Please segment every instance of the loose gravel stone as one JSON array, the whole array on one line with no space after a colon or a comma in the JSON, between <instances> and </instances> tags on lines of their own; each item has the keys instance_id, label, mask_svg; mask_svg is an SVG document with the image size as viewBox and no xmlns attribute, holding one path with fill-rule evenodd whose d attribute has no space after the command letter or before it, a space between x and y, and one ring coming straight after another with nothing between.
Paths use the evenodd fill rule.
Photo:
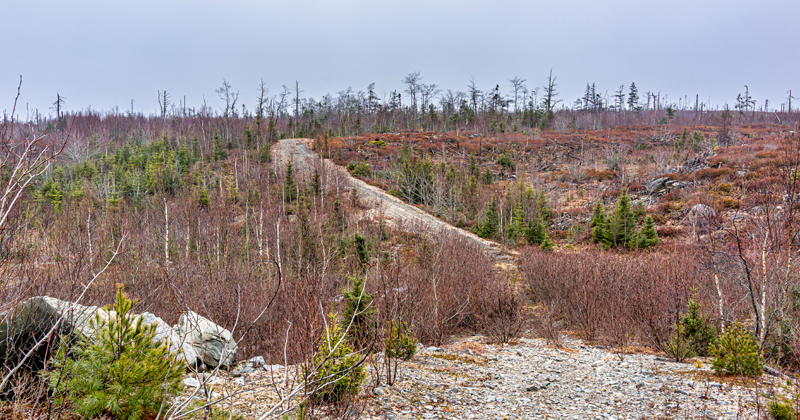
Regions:
<instances>
[{"instance_id":1,"label":"loose gravel stone","mask_svg":"<svg viewBox=\"0 0 800 420\"><path fill-rule=\"evenodd\" d=\"M713 375L707 363L698 365L671 362L652 354L627 354L621 357L605 349L585 345L578 340L564 339L562 348L549 347L540 339L521 339L514 345L488 345L482 336L460 338L447 345L434 348L420 347L418 354L401 368L400 377L393 386L376 385L372 371L359 398L364 408L361 419L606 419L629 420L654 419L757 419L757 406L765 407L766 401L760 396L776 391L778 380L768 377L747 381ZM280 394L285 395L299 383L300 369L294 366L259 369L236 378L221 376L213 379L212 392L228 398L222 407L246 418L257 418L280 401Z\"/></svg>"}]
</instances>

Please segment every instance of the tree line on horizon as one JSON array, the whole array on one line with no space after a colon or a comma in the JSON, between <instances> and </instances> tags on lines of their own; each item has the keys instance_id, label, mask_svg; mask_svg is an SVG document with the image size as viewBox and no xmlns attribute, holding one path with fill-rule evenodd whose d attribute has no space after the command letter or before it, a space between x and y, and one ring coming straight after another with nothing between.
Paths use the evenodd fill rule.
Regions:
<instances>
[{"instance_id":1,"label":"tree line on horizon","mask_svg":"<svg viewBox=\"0 0 800 420\"><path fill-rule=\"evenodd\" d=\"M583 95L570 102L560 94L556 77L551 70L542 87L529 87L528 80L517 76L483 91L472 77L464 90L445 89L434 83L424 83L420 72L409 73L401 80L405 89L379 93L374 83L369 83L365 90L355 90L351 87L319 98L304 96L298 80L292 86L282 85L277 94L272 94L263 79L259 84L252 106L248 107L238 91L225 80L215 92L223 104L216 109L205 100L200 107L187 107L186 98L176 100L167 90L157 92L158 112L149 116L165 119L193 117L255 120L258 125L271 119L285 137L312 137L325 133L331 136L342 136L410 130L433 131L475 131L492 133L527 132L533 129L593 129L627 125L710 125L722 114L728 113L747 123L770 122L782 124L795 120L796 107L791 89L779 110L771 110L768 99L759 103L751 94L748 86L736 97L733 105L714 105L700 101L699 95L679 97L677 101L658 91L641 91L635 82L620 85L613 93L597 87L596 83L587 83ZM58 92L51 108L56 120L64 127L67 115L103 115L90 107L79 111L65 111L66 98ZM134 117L146 117L142 112L136 112L132 102L129 110L112 109L104 114ZM49 117L36 110L28 118L36 122L47 121ZM581 123L579 115L591 114L594 118L590 124Z\"/></svg>"}]
</instances>

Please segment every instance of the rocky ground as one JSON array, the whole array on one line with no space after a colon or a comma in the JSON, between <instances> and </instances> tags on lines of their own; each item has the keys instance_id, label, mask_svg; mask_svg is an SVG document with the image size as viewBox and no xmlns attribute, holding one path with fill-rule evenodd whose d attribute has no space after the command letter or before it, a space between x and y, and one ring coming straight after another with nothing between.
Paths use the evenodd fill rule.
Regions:
<instances>
[{"instance_id":1,"label":"rocky ground","mask_svg":"<svg viewBox=\"0 0 800 420\"><path fill-rule=\"evenodd\" d=\"M368 379L369 386L363 390L360 400L364 407L360 418L369 419L695 419L748 419L765 418L764 407L769 400L765 397L780 388L781 380L770 376L746 380L714 376L708 363L672 363L655 354L628 354L621 358L605 349L585 345L577 340L565 340L563 348L548 346L541 340L524 338L511 345L486 344L482 336L460 338L443 348L422 347L418 354L402 368L401 379L393 386L374 386L374 376ZM282 388L285 371L277 366L252 368L241 366L232 376L224 375L213 380L221 396L241 392L230 399L228 407L245 418L257 418L279 401L277 391ZM291 368L285 377L292 378L295 372Z\"/></svg>"}]
</instances>

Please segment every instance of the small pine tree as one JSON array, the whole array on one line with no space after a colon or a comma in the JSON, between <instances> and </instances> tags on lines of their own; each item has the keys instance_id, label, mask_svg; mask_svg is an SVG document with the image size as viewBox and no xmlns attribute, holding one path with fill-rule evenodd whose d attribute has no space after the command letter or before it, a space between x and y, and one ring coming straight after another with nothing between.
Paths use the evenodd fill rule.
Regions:
<instances>
[{"instance_id":1,"label":"small pine tree","mask_svg":"<svg viewBox=\"0 0 800 420\"><path fill-rule=\"evenodd\" d=\"M598 200L595 205L593 210L593 214L590 220L590 228L594 229L602 220L605 216L604 211L602 204L600 200Z\"/></svg>"},{"instance_id":2,"label":"small pine tree","mask_svg":"<svg viewBox=\"0 0 800 420\"><path fill-rule=\"evenodd\" d=\"M611 233L609 228L606 214L600 201L598 200L594 209L594 212L590 222L590 226L592 230L592 237L593 241L607 247L611 245L613 241L611 239Z\"/></svg>"},{"instance_id":3,"label":"small pine tree","mask_svg":"<svg viewBox=\"0 0 800 420\"><path fill-rule=\"evenodd\" d=\"M351 206L356 209L359 205L359 200L358 191L356 187L354 186L351 190L350 198Z\"/></svg>"},{"instance_id":4,"label":"small pine tree","mask_svg":"<svg viewBox=\"0 0 800 420\"><path fill-rule=\"evenodd\" d=\"M315 195L319 195L321 191L321 182L319 172L317 168L315 168L312 177L310 184L310 188L312 193Z\"/></svg>"},{"instance_id":5,"label":"small pine tree","mask_svg":"<svg viewBox=\"0 0 800 420\"><path fill-rule=\"evenodd\" d=\"M330 222L334 230L335 231L340 232L344 230L346 226L346 219L339 200L337 195L333 203L333 210L331 215Z\"/></svg>"},{"instance_id":6,"label":"small pine tree","mask_svg":"<svg viewBox=\"0 0 800 420\"><path fill-rule=\"evenodd\" d=\"M511 169L513 171L515 168L515 163L510 155L506 152L505 152L497 159L496 163L501 166L505 168Z\"/></svg>"},{"instance_id":7,"label":"small pine tree","mask_svg":"<svg viewBox=\"0 0 800 420\"><path fill-rule=\"evenodd\" d=\"M253 135L250 126L248 126L245 131L247 148L251 148L253 143Z\"/></svg>"},{"instance_id":8,"label":"small pine tree","mask_svg":"<svg viewBox=\"0 0 800 420\"><path fill-rule=\"evenodd\" d=\"M368 249L367 245L366 240L361 234L357 233L354 236L353 245L355 254L356 254L359 266L363 268L367 263L369 259Z\"/></svg>"},{"instance_id":9,"label":"small pine tree","mask_svg":"<svg viewBox=\"0 0 800 420\"><path fill-rule=\"evenodd\" d=\"M716 339L716 330L708 318L700 313L701 305L696 299L696 289L692 295L687 306L688 311L680 315L680 322L681 332L685 338L690 344L694 353L701 356L707 356Z\"/></svg>"},{"instance_id":10,"label":"small pine tree","mask_svg":"<svg viewBox=\"0 0 800 420\"><path fill-rule=\"evenodd\" d=\"M476 159L474 155L470 154L469 159L469 174L470 176L474 176L476 177L480 175L480 172L478 164Z\"/></svg>"},{"instance_id":11,"label":"small pine tree","mask_svg":"<svg viewBox=\"0 0 800 420\"><path fill-rule=\"evenodd\" d=\"M484 184L489 185L491 185L493 181L493 177L491 172L488 167L486 170L484 174L483 179Z\"/></svg>"},{"instance_id":12,"label":"small pine tree","mask_svg":"<svg viewBox=\"0 0 800 420\"><path fill-rule=\"evenodd\" d=\"M543 190L540 190L537 198L535 203L536 207L536 211L537 217L543 220L548 220L550 217L550 212L547 206L546 201L546 197Z\"/></svg>"},{"instance_id":13,"label":"small pine tree","mask_svg":"<svg viewBox=\"0 0 800 420\"><path fill-rule=\"evenodd\" d=\"M613 227L612 236L614 245L619 246L633 246L637 244L634 241L636 237L635 225L636 227L635 217L631 205L631 201L627 189L623 189L616 206L614 213Z\"/></svg>"},{"instance_id":14,"label":"small pine tree","mask_svg":"<svg viewBox=\"0 0 800 420\"><path fill-rule=\"evenodd\" d=\"M497 232L499 225L499 220L495 201L493 198L489 203L487 208L484 214L482 222L478 225L476 233L480 238L492 238Z\"/></svg>"},{"instance_id":15,"label":"small pine tree","mask_svg":"<svg viewBox=\"0 0 800 420\"><path fill-rule=\"evenodd\" d=\"M546 251L552 251L554 247L554 244L550 239L545 229L544 234L544 238L543 238L541 243L540 244L540 249Z\"/></svg>"},{"instance_id":16,"label":"small pine tree","mask_svg":"<svg viewBox=\"0 0 800 420\"><path fill-rule=\"evenodd\" d=\"M529 244L534 245L541 245L548 236L547 235L546 228L544 224L541 220L536 220L531 222L524 232L526 238Z\"/></svg>"},{"instance_id":17,"label":"small pine tree","mask_svg":"<svg viewBox=\"0 0 800 420\"><path fill-rule=\"evenodd\" d=\"M366 347L374 336L375 328L375 322L374 320L375 312L372 306L372 297L368 294L364 288L364 279L360 276L351 276L351 286L343 291L343 295L345 302L342 313L343 317L343 325L347 330L347 336L353 346L358 349Z\"/></svg>"},{"instance_id":18,"label":"small pine tree","mask_svg":"<svg viewBox=\"0 0 800 420\"><path fill-rule=\"evenodd\" d=\"M261 153L260 158L261 162L266 163L270 163L272 160L271 154L270 145L268 142L261 147Z\"/></svg>"},{"instance_id":19,"label":"small pine tree","mask_svg":"<svg viewBox=\"0 0 800 420\"><path fill-rule=\"evenodd\" d=\"M120 200L119 193L117 192L111 192L107 200L108 208L111 211L115 211L119 209L119 204Z\"/></svg>"},{"instance_id":20,"label":"small pine tree","mask_svg":"<svg viewBox=\"0 0 800 420\"><path fill-rule=\"evenodd\" d=\"M199 193L198 202L198 206L201 208L207 208L209 204L209 196L208 191L206 188L202 188Z\"/></svg>"},{"instance_id":21,"label":"small pine tree","mask_svg":"<svg viewBox=\"0 0 800 420\"><path fill-rule=\"evenodd\" d=\"M703 134L698 131L695 131L693 135L692 142L692 146L693 150L695 153L700 152L701 149L704 142L705 142L705 138Z\"/></svg>"},{"instance_id":22,"label":"small pine tree","mask_svg":"<svg viewBox=\"0 0 800 420\"><path fill-rule=\"evenodd\" d=\"M514 208L512 214L512 220L507 231L507 235L509 240L515 243L519 236L524 234L525 228L524 215L521 202L518 202Z\"/></svg>"},{"instance_id":23,"label":"small pine tree","mask_svg":"<svg viewBox=\"0 0 800 420\"><path fill-rule=\"evenodd\" d=\"M226 151L222 148L221 144L221 140L218 134L215 129L213 136L213 147L212 156L214 161L221 160L226 157Z\"/></svg>"},{"instance_id":24,"label":"small pine tree","mask_svg":"<svg viewBox=\"0 0 800 420\"><path fill-rule=\"evenodd\" d=\"M341 326L336 322L336 318L333 314L330 318L330 327L327 327L318 344L316 353L311 360L312 367L303 369L303 377L308 398L311 403L338 403L357 395L361 384L366 376L359 362L359 357L347 341Z\"/></svg>"},{"instance_id":25,"label":"small pine tree","mask_svg":"<svg viewBox=\"0 0 800 420\"><path fill-rule=\"evenodd\" d=\"M135 420L154 417L163 402L167 403L180 391L184 365L170 351L164 342L154 342L156 324L143 325L141 317L129 313L135 303L125 296L121 284L118 289L114 305L105 308L110 315L107 321L98 314L90 321L90 325L96 332L94 338L82 337L79 343L73 350L74 358L68 358L66 344L62 345L57 356L52 359L53 367L48 374L49 385L59 397L71 400L77 412L82 416L91 418L105 416L128 420ZM62 377L64 371L68 376Z\"/></svg>"},{"instance_id":26,"label":"small pine tree","mask_svg":"<svg viewBox=\"0 0 800 420\"><path fill-rule=\"evenodd\" d=\"M711 351L713 357L712 362L712 369L719 374L723 374L753 376L758 376L763 373L764 365L764 361L759 352L759 347L754 336L741 325L740 323L736 322L727 329L723 334L719 336Z\"/></svg>"},{"instance_id":27,"label":"small pine tree","mask_svg":"<svg viewBox=\"0 0 800 420\"><path fill-rule=\"evenodd\" d=\"M284 192L286 201L290 202L294 201L297 197L297 192L294 180L292 161L287 162L285 175L284 186Z\"/></svg>"},{"instance_id":28,"label":"small pine tree","mask_svg":"<svg viewBox=\"0 0 800 420\"><path fill-rule=\"evenodd\" d=\"M48 179L44 184L41 189L39 194L35 197L37 201L45 201L42 199L46 199L57 212L60 211L62 202L63 195L59 184L51 179Z\"/></svg>"},{"instance_id":29,"label":"small pine tree","mask_svg":"<svg viewBox=\"0 0 800 420\"><path fill-rule=\"evenodd\" d=\"M639 248L645 249L657 245L659 241L652 217L649 214L645 219L644 224L638 233L637 246Z\"/></svg>"},{"instance_id":30,"label":"small pine tree","mask_svg":"<svg viewBox=\"0 0 800 420\"><path fill-rule=\"evenodd\" d=\"M268 119L267 126L267 139L268 143L272 143L278 140L278 134L274 117L271 114Z\"/></svg>"}]
</instances>

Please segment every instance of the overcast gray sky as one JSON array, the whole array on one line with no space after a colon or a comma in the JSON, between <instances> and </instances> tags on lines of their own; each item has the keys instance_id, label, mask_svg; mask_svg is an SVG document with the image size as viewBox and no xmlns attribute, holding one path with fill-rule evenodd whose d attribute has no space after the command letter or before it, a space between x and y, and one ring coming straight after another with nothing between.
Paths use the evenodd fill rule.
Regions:
<instances>
[{"instance_id":1,"label":"overcast gray sky","mask_svg":"<svg viewBox=\"0 0 800 420\"><path fill-rule=\"evenodd\" d=\"M24 119L25 106L47 110L58 93L66 97L67 109L128 109L133 98L135 110L150 113L157 111L157 90L167 90L176 102L185 96L189 106L200 106L204 94L210 105L220 105L214 90L226 79L251 111L260 79L264 79L273 94L297 80L307 96L319 97L351 87L362 91L373 81L379 93L402 89L401 79L410 72L421 71L422 83L435 83L444 89L465 90L471 76L483 91L498 85L507 93L509 77L524 77L529 87L542 86L551 67L566 104L581 96L587 83L596 83L599 90L611 94L622 84L636 83L641 92L660 91L677 102L678 97L700 95L701 101L731 105L746 83L760 107L767 98L771 108L779 108L790 88L800 97L800 2L796 0L560 0L548 1L324 0L264 1L153 0L131 1L51 0L0 0L0 37L5 45L0 60L0 109L10 110L20 74L24 77L20 105Z\"/></svg>"}]
</instances>

